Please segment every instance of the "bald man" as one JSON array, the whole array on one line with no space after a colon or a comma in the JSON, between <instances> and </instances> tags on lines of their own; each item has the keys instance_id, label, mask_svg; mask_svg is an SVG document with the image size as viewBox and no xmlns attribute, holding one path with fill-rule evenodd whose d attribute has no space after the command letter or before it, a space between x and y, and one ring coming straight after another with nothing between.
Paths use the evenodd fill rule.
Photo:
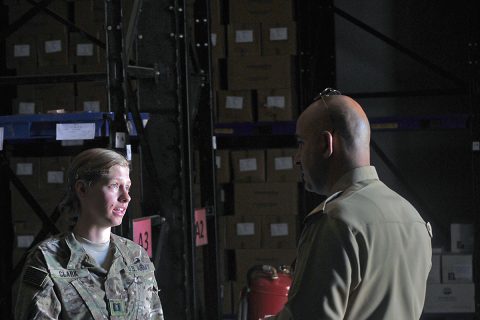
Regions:
<instances>
[{"instance_id":1,"label":"bald man","mask_svg":"<svg viewBox=\"0 0 480 320\"><path fill-rule=\"evenodd\" d=\"M299 241L292 285L289 292L288 302L278 315L267 319L287 320L338 319L361 320L383 320L387 319L412 320L420 318L424 303L427 277L431 267L431 226L424 221L412 205L380 181L374 167L370 165L370 126L366 115L358 103L334 90L330 90L316 99L298 118L296 132L299 146L295 162L301 166L306 190L327 196L327 199L306 216L304 228Z\"/></svg>"}]
</instances>

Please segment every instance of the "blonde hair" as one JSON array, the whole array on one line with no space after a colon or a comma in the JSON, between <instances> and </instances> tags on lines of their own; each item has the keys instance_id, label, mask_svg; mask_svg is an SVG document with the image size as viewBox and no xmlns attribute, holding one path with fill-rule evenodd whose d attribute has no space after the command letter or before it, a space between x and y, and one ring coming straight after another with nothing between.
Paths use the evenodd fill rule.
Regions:
<instances>
[{"instance_id":1,"label":"blonde hair","mask_svg":"<svg viewBox=\"0 0 480 320\"><path fill-rule=\"evenodd\" d=\"M80 213L80 203L75 191L75 185L77 181L81 180L90 186L94 184L103 176L108 174L111 167L118 165L129 168L129 164L124 156L110 149L98 148L91 148L80 153L73 159L67 172L67 188L65 196L59 205L60 213L69 215L72 219Z\"/></svg>"}]
</instances>

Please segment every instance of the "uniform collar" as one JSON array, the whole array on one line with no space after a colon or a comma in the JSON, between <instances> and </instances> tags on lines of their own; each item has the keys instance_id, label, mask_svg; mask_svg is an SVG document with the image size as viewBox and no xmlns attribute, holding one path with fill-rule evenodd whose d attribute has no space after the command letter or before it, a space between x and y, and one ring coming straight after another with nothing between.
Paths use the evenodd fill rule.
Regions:
<instances>
[{"instance_id":1,"label":"uniform collar","mask_svg":"<svg viewBox=\"0 0 480 320\"><path fill-rule=\"evenodd\" d=\"M336 192L340 190L344 190L352 185L357 183L361 181L367 180L378 179L378 175L374 166L365 166L363 167L355 168L349 171L342 176L334 185L331 192Z\"/></svg>"},{"instance_id":2,"label":"uniform collar","mask_svg":"<svg viewBox=\"0 0 480 320\"><path fill-rule=\"evenodd\" d=\"M89 261L88 255L81 244L77 240L73 232L69 232L66 237L65 240L70 250L70 257L67 265L67 269L79 269L84 261L88 263L94 263Z\"/></svg>"},{"instance_id":3,"label":"uniform collar","mask_svg":"<svg viewBox=\"0 0 480 320\"><path fill-rule=\"evenodd\" d=\"M70 250L70 256L67 267L69 269L77 269L81 267L84 262L88 264L96 265L92 260L91 262L88 255L79 241L75 237L74 232L69 232L66 237L66 243ZM114 253L114 259L122 255L125 265L129 265L133 262L127 254L124 254L129 251L121 237L111 233L110 238L111 244L115 248ZM71 253L75 252L75 254Z\"/></svg>"},{"instance_id":4,"label":"uniform collar","mask_svg":"<svg viewBox=\"0 0 480 320\"><path fill-rule=\"evenodd\" d=\"M324 212L327 204L332 201L338 197L347 189L352 185L361 181L367 180L378 179L378 175L374 166L365 166L363 167L355 168L349 171L342 176L334 185L328 197L307 215L307 217L311 215L316 213L320 213Z\"/></svg>"}]
</instances>

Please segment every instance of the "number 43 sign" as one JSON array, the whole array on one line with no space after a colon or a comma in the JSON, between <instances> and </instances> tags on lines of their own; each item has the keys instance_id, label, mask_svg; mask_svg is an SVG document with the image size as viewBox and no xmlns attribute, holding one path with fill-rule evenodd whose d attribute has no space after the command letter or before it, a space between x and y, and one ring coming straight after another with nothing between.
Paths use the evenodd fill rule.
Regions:
<instances>
[{"instance_id":1,"label":"number 43 sign","mask_svg":"<svg viewBox=\"0 0 480 320\"><path fill-rule=\"evenodd\" d=\"M151 217L147 217L145 218L133 219L133 241L143 247L147 252L150 258L152 256L152 251L151 232L151 228L152 224L151 221Z\"/></svg>"}]
</instances>

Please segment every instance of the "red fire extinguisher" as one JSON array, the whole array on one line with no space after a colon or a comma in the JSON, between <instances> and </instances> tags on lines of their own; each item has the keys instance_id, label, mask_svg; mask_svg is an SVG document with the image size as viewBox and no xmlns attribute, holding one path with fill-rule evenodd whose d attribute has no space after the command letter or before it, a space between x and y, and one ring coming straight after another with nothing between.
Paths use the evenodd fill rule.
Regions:
<instances>
[{"instance_id":1,"label":"red fire extinguisher","mask_svg":"<svg viewBox=\"0 0 480 320\"><path fill-rule=\"evenodd\" d=\"M276 315L284 306L288 299L288 292L292 283L292 279L289 266L281 266L278 271L273 266L267 265L258 265L249 269L247 276L247 287L242 289L240 305L239 304L238 320L258 320L270 315Z\"/></svg>"}]
</instances>

